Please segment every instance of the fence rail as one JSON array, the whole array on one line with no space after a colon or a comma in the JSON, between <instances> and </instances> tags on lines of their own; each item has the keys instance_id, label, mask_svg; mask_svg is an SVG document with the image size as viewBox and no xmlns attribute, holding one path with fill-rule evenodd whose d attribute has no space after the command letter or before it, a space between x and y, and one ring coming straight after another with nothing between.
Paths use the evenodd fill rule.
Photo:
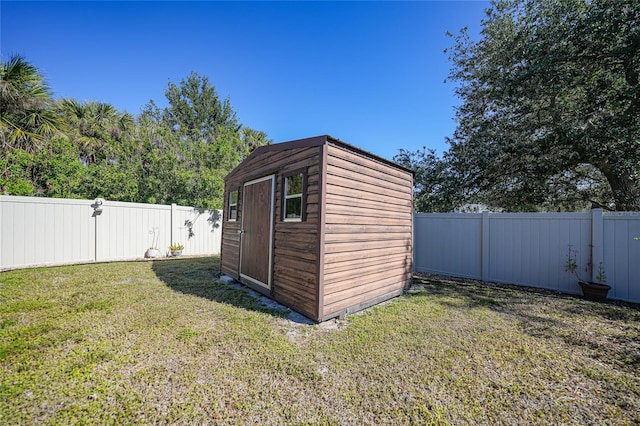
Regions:
<instances>
[{"instance_id":1,"label":"fence rail","mask_svg":"<svg viewBox=\"0 0 640 426\"><path fill-rule=\"evenodd\" d=\"M155 245L164 254L172 242L179 242L185 246L183 253L187 255L220 254L221 230L221 211L174 205L164 205L103 201L100 205L93 200L58 199L35 197L0 196L0 269L6 269L32 266L134 259L143 257L147 249Z\"/></svg>"},{"instance_id":2,"label":"fence rail","mask_svg":"<svg viewBox=\"0 0 640 426\"><path fill-rule=\"evenodd\" d=\"M633 238L640 235L640 212L604 213L598 209L587 213L453 213L449 214L419 213L414 214L414 267L416 271L471 278L486 281L509 283L550 289L568 293L580 293L580 288L575 277L565 271L564 266L567 259L569 244L577 253L578 271L585 280L595 280L598 265L602 262L607 278L607 283L612 286L609 298L640 303L640 242Z\"/></svg>"}]
</instances>

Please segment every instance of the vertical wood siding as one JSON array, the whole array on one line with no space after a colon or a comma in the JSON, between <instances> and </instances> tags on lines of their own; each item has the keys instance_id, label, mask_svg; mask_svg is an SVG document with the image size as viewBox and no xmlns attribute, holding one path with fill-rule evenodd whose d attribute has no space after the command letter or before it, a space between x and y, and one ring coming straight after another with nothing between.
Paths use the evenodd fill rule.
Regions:
<instances>
[{"instance_id":1,"label":"vertical wood siding","mask_svg":"<svg viewBox=\"0 0 640 426\"><path fill-rule=\"evenodd\" d=\"M326 318L334 314L390 294L401 292L409 283L412 271L412 177L410 173L329 143L328 148L324 223L325 241L324 249L322 317Z\"/></svg>"}]
</instances>

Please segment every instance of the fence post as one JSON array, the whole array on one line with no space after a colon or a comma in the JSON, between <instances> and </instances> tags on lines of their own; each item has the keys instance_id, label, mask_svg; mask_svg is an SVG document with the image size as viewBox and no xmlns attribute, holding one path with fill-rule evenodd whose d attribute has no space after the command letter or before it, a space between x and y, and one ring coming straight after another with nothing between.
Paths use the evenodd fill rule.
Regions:
<instances>
[{"instance_id":1,"label":"fence post","mask_svg":"<svg viewBox=\"0 0 640 426\"><path fill-rule=\"evenodd\" d=\"M598 274L598 268L600 263L604 261L603 244L604 233L603 220L603 209L593 209L591 212L591 259L592 263L591 268L591 275L590 280L594 282L597 281L596 277Z\"/></svg>"},{"instance_id":2,"label":"fence post","mask_svg":"<svg viewBox=\"0 0 640 426\"><path fill-rule=\"evenodd\" d=\"M95 209L92 214L94 221L94 261L97 262L98 260L98 216L95 212Z\"/></svg>"},{"instance_id":3,"label":"fence post","mask_svg":"<svg viewBox=\"0 0 640 426\"><path fill-rule=\"evenodd\" d=\"M412 227L411 231L412 235L412 242L411 240L412 248L412 274L416 274L416 243L415 245L416 239L415 235L416 229L416 212L412 210Z\"/></svg>"},{"instance_id":4,"label":"fence post","mask_svg":"<svg viewBox=\"0 0 640 426\"><path fill-rule=\"evenodd\" d=\"M178 233L177 228L175 221L177 220L177 204L173 203L171 204L170 215L170 237L169 244L172 245L177 237L178 237Z\"/></svg>"},{"instance_id":5,"label":"fence post","mask_svg":"<svg viewBox=\"0 0 640 426\"><path fill-rule=\"evenodd\" d=\"M99 199L94 199L92 204L90 206L92 209L92 216L94 220L94 231L93 229L94 237L94 261L96 262L100 260L99 249L99 233L100 235L99 217L102 213L102 211L104 200L103 200L98 204ZM104 250L100 250L100 254L102 255L104 254ZM104 232L101 233L104 235ZM104 227L104 225L101 226Z\"/></svg>"},{"instance_id":6,"label":"fence post","mask_svg":"<svg viewBox=\"0 0 640 426\"><path fill-rule=\"evenodd\" d=\"M489 273L490 255L489 251L490 247L489 241L490 237L489 227L490 227L489 215L489 211L482 211L481 234L481 271L482 281L489 281Z\"/></svg>"},{"instance_id":7,"label":"fence post","mask_svg":"<svg viewBox=\"0 0 640 426\"><path fill-rule=\"evenodd\" d=\"M2 269L3 262L2 249L2 242L4 241L2 237L3 226L2 221L2 213L3 197L4 196L0 195L0 269Z\"/></svg>"}]
</instances>

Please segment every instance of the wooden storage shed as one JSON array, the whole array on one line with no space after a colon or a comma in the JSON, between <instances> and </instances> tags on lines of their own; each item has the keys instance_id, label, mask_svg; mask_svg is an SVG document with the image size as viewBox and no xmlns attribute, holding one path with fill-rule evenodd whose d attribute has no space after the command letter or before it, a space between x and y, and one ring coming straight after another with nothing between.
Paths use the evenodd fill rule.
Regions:
<instances>
[{"instance_id":1,"label":"wooden storage shed","mask_svg":"<svg viewBox=\"0 0 640 426\"><path fill-rule=\"evenodd\" d=\"M360 310L401 294L410 283L412 271L412 195L413 173L409 170L329 136L320 136L259 147L226 177L221 259L222 272L318 322Z\"/></svg>"}]
</instances>

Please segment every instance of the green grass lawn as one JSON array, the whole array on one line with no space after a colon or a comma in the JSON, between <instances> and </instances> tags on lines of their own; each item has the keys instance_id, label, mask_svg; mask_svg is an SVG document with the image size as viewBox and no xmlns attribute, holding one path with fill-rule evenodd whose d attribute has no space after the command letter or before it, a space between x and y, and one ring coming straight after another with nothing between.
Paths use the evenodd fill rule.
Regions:
<instances>
[{"instance_id":1,"label":"green grass lawn","mask_svg":"<svg viewBox=\"0 0 640 426\"><path fill-rule=\"evenodd\" d=\"M417 279L414 288L404 296L344 320L316 326L289 321L284 312L263 306L244 290L216 281L217 257L160 261L113 263L0 272L0 424L108 424L113 423L258 424L640 424L640 310L620 304L598 304L572 297L520 289L441 280Z\"/></svg>"}]
</instances>

